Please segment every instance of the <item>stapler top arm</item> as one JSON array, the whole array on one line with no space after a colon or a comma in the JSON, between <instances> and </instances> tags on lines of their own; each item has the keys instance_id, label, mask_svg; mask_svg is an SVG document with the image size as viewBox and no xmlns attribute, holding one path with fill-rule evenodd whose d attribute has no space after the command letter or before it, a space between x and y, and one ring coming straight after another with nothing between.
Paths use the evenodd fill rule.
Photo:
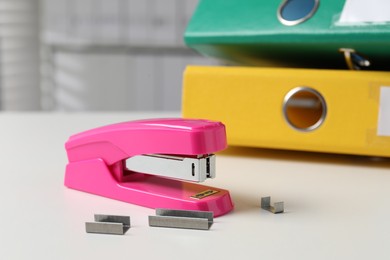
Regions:
<instances>
[{"instance_id":1,"label":"stapler top arm","mask_svg":"<svg viewBox=\"0 0 390 260\"><path fill-rule=\"evenodd\" d=\"M71 136L66 144L67 155L70 162L78 161L96 158L100 158L104 160L106 164L110 165L133 156L143 154L164 154L187 155L200 155L213 153L225 149L227 145L226 140L225 128L223 123L205 120L177 119L173 119L155 119L134 121L114 124L93 129Z\"/></svg>"}]
</instances>

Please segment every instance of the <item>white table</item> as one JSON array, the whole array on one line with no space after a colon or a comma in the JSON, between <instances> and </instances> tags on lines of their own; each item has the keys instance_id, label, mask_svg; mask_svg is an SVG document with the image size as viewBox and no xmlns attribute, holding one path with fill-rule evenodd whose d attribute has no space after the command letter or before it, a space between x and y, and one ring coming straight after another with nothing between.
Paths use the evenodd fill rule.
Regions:
<instances>
[{"instance_id":1,"label":"white table","mask_svg":"<svg viewBox=\"0 0 390 260\"><path fill-rule=\"evenodd\" d=\"M69 189L63 186L64 169L67 162L64 143L71 134L105 124L141 118L179 116L172 114L129 113L73 114L0 113L0 207L0 259L210 259L390 259L390 160L360 157L246 148L230 148L217 156L217 178L204 184L229 189L235 203L235 210L230 214L217 218L209 231L161 228L148 227L148 215L154 215L154 210L125 203ZM91 234L85 232L85 222L93 220L94 213L121 215L131 215L132 228L123 236ZM286 213L276 215L260 209L260 197L271 195L273 201L284 201Z\"/></svg>"}]
</instances>

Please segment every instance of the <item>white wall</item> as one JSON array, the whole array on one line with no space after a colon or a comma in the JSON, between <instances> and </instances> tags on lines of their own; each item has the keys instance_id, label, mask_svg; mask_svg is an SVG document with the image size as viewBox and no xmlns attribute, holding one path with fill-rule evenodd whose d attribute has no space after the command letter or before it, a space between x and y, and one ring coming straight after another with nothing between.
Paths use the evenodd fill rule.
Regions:
<instances>
[{"instance_id":1,"label":"white wall","mask_svg":"<svg viewBox=\"0 0 390 260\"><path fill-rule=\"evenodd\" d=\"M41 106L40 99L41 95L40 90L40 77L39 73L40 67L39 60L39 0L0 0L0 108L4 110L39 110Z\"/></svg>"},{"instance_id":2,"label":"white wall","mask_svg":"<svg viewBox=\"0 0 390 260\"><path fill-rule=\"evenodd\" d=\"M180 55L166 54L125 54L121 53L115 54L109 53L101 54L91 53L87 54L58 51L54 56L55 71L54 78L55 90L53 94L56 101L54 105L56 110L72 111L95 110L180 110L181 104L182 74L187 63L200 64L205 59L197 57L184 57Z\"/></svg>"},{"instance_id":3,"label":"white wall","mask_svg":"<svg viewBox=\"0 0 390 260\"><path fill-rule=\"evenodd\" d=\"M182 39L185 28L198 1L193 0L43 0L42 35L43 42L42 91L42 103L45 110L81 111L90 110L180 110L181 102L182 73L187 64L218 64L217 61L204 58L185 47Z\"/></svg>"}]
</instances>

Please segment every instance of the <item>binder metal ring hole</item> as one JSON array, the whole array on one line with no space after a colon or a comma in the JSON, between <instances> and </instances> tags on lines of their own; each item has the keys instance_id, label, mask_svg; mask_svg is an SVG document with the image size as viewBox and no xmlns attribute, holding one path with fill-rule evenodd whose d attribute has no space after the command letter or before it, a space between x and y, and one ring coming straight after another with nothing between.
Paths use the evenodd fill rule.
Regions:
<instances>
[{"instance_id":1,"label":"binder metal ring hole","mask_svg":"<svg viewBox=\"0 0 390 260\"><path fill-rule=\"evenodd\" d=\"M325 100L321 94L317 91L311 88L307 87L297 87L288 92L284 99L283 104L283 114L286 121L291 127L297 130L302 131L312 131L316 129L321 126L325 119L327 112L327 108Z\"/></svg>"},{"instance_id":2,"label":"binder metal ring hole","mask_svg":"<svg viewBox=\"0 0 390 260\"><path fill-rule=\"evenodd\" d=\"M301 23L311 18L317 10L319 5L319 0L283 0L282 4L279 7L277 11L277 17L282 24L289 26L293 26Z\"/></svg>"}]
</instances>

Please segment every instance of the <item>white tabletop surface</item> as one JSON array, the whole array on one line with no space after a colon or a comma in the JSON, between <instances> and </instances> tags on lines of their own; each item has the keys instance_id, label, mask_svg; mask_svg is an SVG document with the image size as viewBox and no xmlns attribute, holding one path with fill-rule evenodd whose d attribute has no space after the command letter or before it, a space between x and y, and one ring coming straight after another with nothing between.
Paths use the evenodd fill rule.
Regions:
<instances>
[{"instance_id":1,"label":"white tabletop surface","mask_svg":"<svg viewBox=\"0 0 390 260\"><path fill-rule=\"evenodd\" d=\"M0 208L0 259L213 259L390 259L390 160L340 155L317 154L248 148L229 148L224 152L217 155L217 178L203 184L229 189L235 204L235 210L229 214L215 219L213 226L207 231L148 227L148 215L154 215L154 210L69 189L63 186L64 171L67 161L64 144L71 134L106 124L142 118L165 117L175 114L128 113L74 114L2 113L0 117ZM92 221L95 213L122 215L130 215L132 228L124 236L112 235L86 234L84 225L86 221ZM260 197L271 195L272 201L284 201L286 213L275 215L260 208Z\"/></svg>"}]
</instances>

